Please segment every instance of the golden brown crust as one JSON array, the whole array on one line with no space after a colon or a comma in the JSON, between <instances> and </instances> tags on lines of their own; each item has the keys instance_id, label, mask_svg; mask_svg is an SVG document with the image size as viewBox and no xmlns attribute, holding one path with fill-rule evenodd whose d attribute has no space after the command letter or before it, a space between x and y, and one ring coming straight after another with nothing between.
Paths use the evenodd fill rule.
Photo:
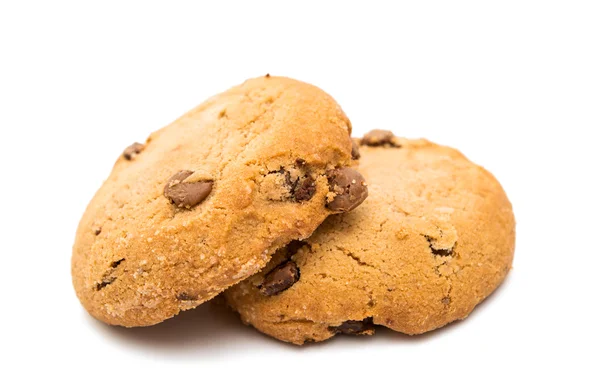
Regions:
<instances>
[{"instance_id":1,"label":"golden brown crust","mask_svg":"<svg viewBox=\"0 0 600 388\"><path fill-rule=\"evenodd\" d=\"M469 161L458 151L423 140L410 140L394 137L392 146L360 146L360 171L369 184L369 198L353 212L329 217L296 253L282 250L262 272L224 292L229 304L239 312L243 321L276 338L297 344L330 338L344 322L368 320L406 334L420 334L465 317L500 284L510 269L514 252L515 226L511 205L500 185L490 173ZM300 277L291 287L274 296L265 296L258 291L265 274L282 261L291 259L298 266Z\"/></svg>"},{"instance_id":2,"label":"golden brown crust","mask_svg":"<svg viewBox=\"0 0 600 388\"><path fill-rule=\"evenodd\" d=\"M139 326L155 324L210 299L226 288L259 271L268 261L274 251L292 240L307 238L332 211L325 207L329 188L326 172L330 169L350 165L351 159L350 122L334 100L318 88L295 80L279 77L263 77L253 79L211 98L166 127L150 135L146 144L129 147L116 163L111 174L90 203L79 225L73 250L72 265L73 285L84 307L95 317L112 325ZM295 196L278 197L271 192L282 187L270 187L266 178L272 174L288 177L282 181ZM290 170L296 174L292 179L286 175Z\"/></svg>"}]
</instances>

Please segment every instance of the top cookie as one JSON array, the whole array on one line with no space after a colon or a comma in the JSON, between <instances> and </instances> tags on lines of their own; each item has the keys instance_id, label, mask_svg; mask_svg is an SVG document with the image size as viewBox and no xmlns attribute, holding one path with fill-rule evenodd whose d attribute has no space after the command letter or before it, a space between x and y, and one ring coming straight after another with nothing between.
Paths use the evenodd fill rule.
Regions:
<instances>
[{"instance_id":1,"label":"top cookie","mask_svg":"<svg viewBox=\"0 0 600 388\"><path fill-rule=\"evenodd\" d=\"M359 169L369 184L369 198L354 212L329 217L306 241L293 243L278 252L264 270L225 292L227 300L240 314L242 319L263 332L282 340L297 344L328 339L337 333L356 334L372 334L375 325L382 325L407 334L419 334L466 317L472 309L497 287L510 269L514 252L515 224L511 206L501 186L489 172L469 161L458 151L422 140L409 140L393 136L390 131L372 131L361 140Z\"/></svg>"},{"instance_id":2,"label":"top cookie","mask_svg":"<svg viewBox=\"0 0 600 388\"><path fill-rule=\"evenodd\" d=\"M95 317L110 324L129 326L152 325L198 305L260 270L277 249L294 240L307 238L328 215L353 209L367 196L364 181L350 168L352 147L350 137L351 123L336 102L317 87L287 78L267 76L250 80L210 99L166 127L150 135L145 144L135 144L125 149L108 178L90 203L79 225L73 250L72 273L75 290L84 307Z\"/></svg>"}]
</instances>

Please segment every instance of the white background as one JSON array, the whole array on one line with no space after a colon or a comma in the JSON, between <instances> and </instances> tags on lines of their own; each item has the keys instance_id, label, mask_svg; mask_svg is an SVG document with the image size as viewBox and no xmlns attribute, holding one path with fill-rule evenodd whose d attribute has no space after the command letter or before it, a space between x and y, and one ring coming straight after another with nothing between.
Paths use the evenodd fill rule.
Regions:
<instances>
[{"instance_id":1,"label":"white background","mask_svg":"<svg viewBox=\"0 0 600 388\"><path fill-rule=\"evenodd\" d=\"M542 1L338 2L166 2L159 6L149 2L0 2L0 166L1 370L1 386L155 386L331 386L472 387L505 386L598 386L600 237L598 132L600 128L600 2ZM357 136L375 127L392 129L400 136L425 138L461 149L472 160L491 170L504 186L514 206L517 220L517 250L513 269L505 283L465 321L414 339L382 328L373 338L343 337L301 348L279 343L240 324L236 316L219 306L205 306L155 327L131 330L111 328L91 319L80 306L70 284L70 251L79 217L124 147L165 125L210 96L248 78L268 73L294 77L318 85L335 97L352 120Z\"/></svg>"}]
</instances>

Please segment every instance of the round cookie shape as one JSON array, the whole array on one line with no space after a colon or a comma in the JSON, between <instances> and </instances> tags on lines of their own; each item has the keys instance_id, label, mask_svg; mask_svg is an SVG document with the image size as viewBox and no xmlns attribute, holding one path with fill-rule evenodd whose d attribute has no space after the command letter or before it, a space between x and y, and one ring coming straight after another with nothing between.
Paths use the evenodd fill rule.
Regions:
<instances>
[{"instance_id":1,"label":"round cookie shape","mask_svg":"<svg viewBox=\"0 0 600 388\"><path fill-rule=\"evenodd\" d=\"M145 144L135 143L124 150L108 178L93 198L80 222L73 249L72 272L74 288L84 307L96 318L110 324L130 327L156 324L185 310L193 308L263 268L275 251L291 241L308 237L327 216L346 210L333 205L348 201L355 207L365 198L367 189L363 178L344 191L337 190L344 175L332 181L332 172L347 171L352 162L351 124L337 103L318 87L287 78L266 76L251 80L213 97L167 126L151 134Z\"/></svg>"},{"instance_id":2,"label":"round cookie shape","mask_svg":"<svg viewBox=\"0 0 600 388\"><path fill-rule=\"evenodd\" d=\"M367 135L361 141L359 170L369 184L369 196L362 205L350 213L331 216L307 239L280 250L264 270L224 292L227 301L240 315L244 322L275 338L296 344L325 340L337 334L372 334L378 324L406 334L420 334L464 318L502 282L511 267L515 242L515 223L511 205L500 185L490 173L469 161L458 151L423 140L408 140L378 131ZM277 292L263 292L273 289L273 278L286 285ZM289 267L296 268L298 275L290 276Z\"/></svg>"}]
</instances>

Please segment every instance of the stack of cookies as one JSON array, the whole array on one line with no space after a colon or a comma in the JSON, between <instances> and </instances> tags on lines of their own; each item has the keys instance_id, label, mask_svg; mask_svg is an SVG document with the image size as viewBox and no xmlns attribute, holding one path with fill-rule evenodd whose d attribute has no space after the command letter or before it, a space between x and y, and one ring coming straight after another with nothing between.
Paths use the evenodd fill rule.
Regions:
<instances>
[{"instance_id":1,"label":"stack of cookies","mask_svg":"<svg viewBox=\"0 0 600 388\"><path fill-rule=\"evenodd\" d=\"M319 88L292 79L267 76L250 80L211 98L171 124L151 134L144 144L136 143L126 148L116 163L111 174L90 203L78 227L72 260L73 283L79 300L92 316L109 324L130 327L154 325L221 295L246 323L275 338L296 344L325 340L337 334L373 334L378 324L406 334L424 333L465 317L502 282L511 267L515 240L515 223L511 205L499 183L489 172L467 160L459 151L423 140L399 138L389 131L373 130L361 139L351 139L351 123L337 103Z\"/></svg>"}]
</instances>

